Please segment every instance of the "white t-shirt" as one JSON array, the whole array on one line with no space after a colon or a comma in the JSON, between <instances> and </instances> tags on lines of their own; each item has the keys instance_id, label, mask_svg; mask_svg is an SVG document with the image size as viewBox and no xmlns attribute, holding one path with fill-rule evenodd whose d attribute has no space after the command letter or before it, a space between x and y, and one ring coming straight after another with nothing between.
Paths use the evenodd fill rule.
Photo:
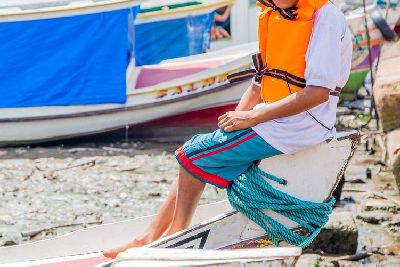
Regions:
<instances>
[{"instance_id":1,"label":"white t-shirt","mask_svg":"<svg viewBox=\"0 0 400 267\"><path fill-rule=\"evenodd\" d=\"M343 88L346 83L351 70L352 50L352 40L345 17L341 11L330 2L328 2L314 14L314 24L311 38L306 56L306 65L305 78L308 85L324 87L333 90L337 87ZM336 132L334 126L336 119L337 106L339 97L330 95L328 101L317 106L308 111L320 122L332 130L326 129L306 112L291 116L265 122L252 127L254 131L258 134L271 145L282 152L288 154L296 152L334 137ZM254 108L259 108L269 103L261 103Z\"/></svg>"}]
</instances>

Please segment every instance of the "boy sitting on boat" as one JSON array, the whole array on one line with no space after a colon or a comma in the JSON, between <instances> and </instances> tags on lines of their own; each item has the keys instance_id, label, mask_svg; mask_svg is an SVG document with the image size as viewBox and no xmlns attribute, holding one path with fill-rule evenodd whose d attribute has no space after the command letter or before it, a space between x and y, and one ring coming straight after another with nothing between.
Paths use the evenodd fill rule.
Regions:
<instances>
[{"instance_id":1,"label":"boy sitting on boat","mask_svg":"<svg viewBox=\"0 0 400 267\"><path fill-rule=\"evenodd\" d=\"M217 119L220 129L208 134L196 135L176 151L176 157L180 165L178 178L158 214L142 235L127 245L111 251L103 252L105 256L113 258L119 253L129 248L143 246L163 237L171 235L188 227L206 183L225 188L256 161L284 153L288 155L333 138L335 134L336 111L340 90L346 83L351 69L352 42L344 15L328 0L258 0L261 10L259 14L259 42L260 54L254 56L255 70L234 74L229 78L236 82L254 75L252 83L242 97L235 111L228 112Z\"/></svg>"}]
</instances>

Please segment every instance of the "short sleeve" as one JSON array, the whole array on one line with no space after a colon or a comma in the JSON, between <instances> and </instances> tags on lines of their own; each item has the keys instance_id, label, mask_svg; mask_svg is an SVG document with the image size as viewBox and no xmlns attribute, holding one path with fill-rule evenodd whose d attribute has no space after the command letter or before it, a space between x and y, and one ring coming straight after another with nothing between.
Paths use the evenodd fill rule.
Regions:
<instances>
[{"instance_id":1,"label":"short sleeve","mask_svg":"<svg viewBox=\"0 0 400 267\"><path fill-rule=\"evenodd\" d=\"M330 14L324 10L320 10L321 12L315 20L313 30L306 57L306 65L305 78L307 82L307 86L318 86L327 88L333 91L341 82L341 44L347 24L340 19L342 18L334 15L336 14Z\"/></svg>"}]
</instances>

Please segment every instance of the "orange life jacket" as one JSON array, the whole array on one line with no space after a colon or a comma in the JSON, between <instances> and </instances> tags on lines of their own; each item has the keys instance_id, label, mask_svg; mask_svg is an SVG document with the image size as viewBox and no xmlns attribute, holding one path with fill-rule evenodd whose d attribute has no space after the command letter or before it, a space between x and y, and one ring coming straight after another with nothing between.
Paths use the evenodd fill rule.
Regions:
<instances>
[{"instance_id":1,"label":"orange life jacket","mask_svg":"<svg viewBox=\"0 0 400 267\"><path fill-rule=\"evenodd\" d=\"M313 26L313 16L315 12L325 4L329 0L299 0L297 5L296 18L292 20L284 18L279 12L272 7L266 6L261 2L257 2L261 8L258 18L259 32L259 48L262 60L269 70L276 70L277 74L266 75L262 78L261 85L261 96L264 102L274 102L286 97L292 93L298 92L305 87L305 82L304 77L306 65L305 56L308 48ZM284 76L283 80L280 76Z\"/></svg>"},{"instance_id":2,"label":"orange life jacket","mask_svg":"<svg viewBox=\"0 0 400 267\"><path fill-rule=\"evenodd\" d=\"M308 48L313 26L313 15L329 0L299 0L296 6L285 10L277 8L271 0L259 0L257 4L261 7L258 17L259 35L259 48L260 54L253 56L253 60L255 65L255 70L248 71L238 75L229 77L231 81L238 81L246 76L256 75L261 83L261 97L264 102L274 102L284 98L291 94L299 91L307 85L304 77L306 65L305 56Z\"/></svg>"}]
</instances>

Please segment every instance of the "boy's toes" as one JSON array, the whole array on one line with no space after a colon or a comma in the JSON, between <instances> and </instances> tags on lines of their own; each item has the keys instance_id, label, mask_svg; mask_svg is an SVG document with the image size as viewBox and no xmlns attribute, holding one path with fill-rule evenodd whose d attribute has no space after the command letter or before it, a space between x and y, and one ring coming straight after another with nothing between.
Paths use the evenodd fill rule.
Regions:
<instances>
[{"instance_id":1,"label":"boy's toes","mask_svg":"<svg viewBox=\"0 0 400 267\"><path fill-rule=\"evenodd\" d=\"M131 248L140 247L147 244L144 243L136 240L125 245L115 249L106 251L103 252L104 257L115 259L118 255L120 253L126 251L126 250Z\"/></svg>"}]
</instances>

